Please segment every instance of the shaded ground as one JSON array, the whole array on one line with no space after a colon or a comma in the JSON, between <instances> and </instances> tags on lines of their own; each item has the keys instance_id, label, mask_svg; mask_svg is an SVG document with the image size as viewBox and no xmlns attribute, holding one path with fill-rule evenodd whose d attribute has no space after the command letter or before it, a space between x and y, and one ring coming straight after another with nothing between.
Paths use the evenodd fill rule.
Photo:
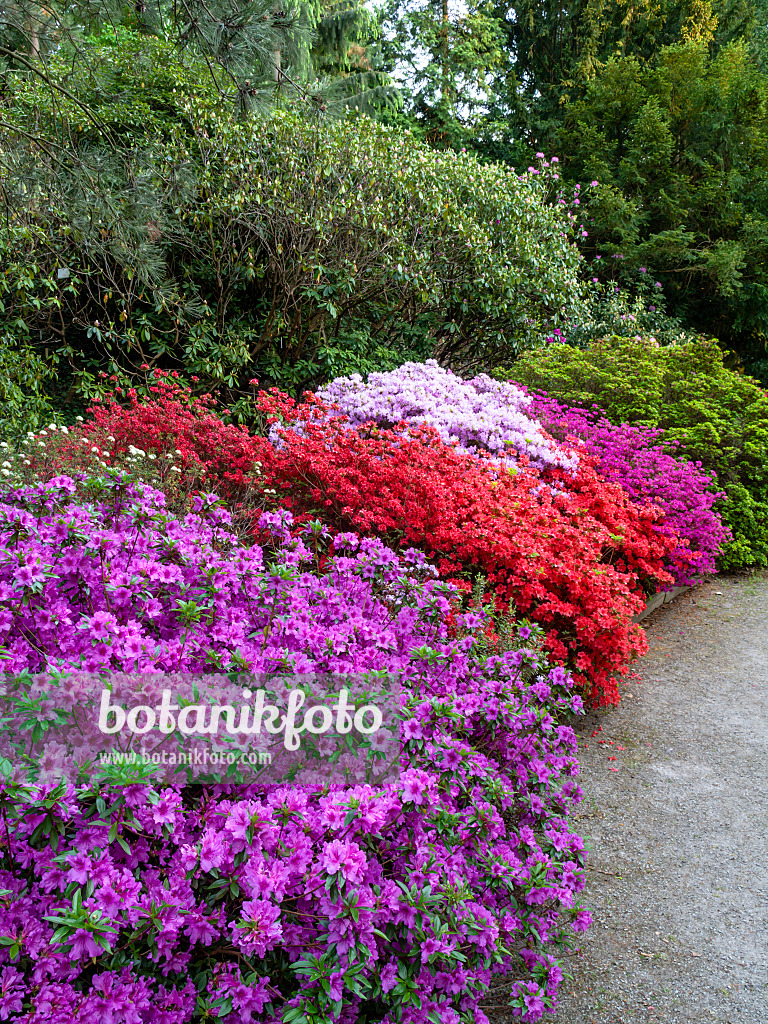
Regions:
<instances>
[{"instance_id":1,"label":"shaded ground","mask_svg":"<svg viewBox=\"0 0 768 1024\"><path fill-rule=\"evenodd\" d=\"M620 708L592 714L578 726L585 798L575 824L591 844L584 901L593 911L594 925L584 937L582 953L569 961L573 982L563 982L561 1009L544 1019L561 1024L719 1021L730 1024L768 1024L768 575L717 578L654 613L644 622L651 650L638 666L642 682L626 685Z\"/></svg>"}]
</instances>

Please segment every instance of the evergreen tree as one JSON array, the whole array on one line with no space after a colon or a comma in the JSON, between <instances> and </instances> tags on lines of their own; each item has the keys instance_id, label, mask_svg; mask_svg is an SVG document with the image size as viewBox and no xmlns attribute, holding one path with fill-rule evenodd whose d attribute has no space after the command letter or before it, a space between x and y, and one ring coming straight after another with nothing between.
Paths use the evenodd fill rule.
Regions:
<instances>
[{"instance_id":1,"label":"evergreen tree","mask_svg":"<svg viewBox=\"0 0 768 1024\"><path fill-rule=\"evenodd\" d=\"M704 42L665 47L652 61L644 62L633 56L609 60L589 84L583 97L568 103L558 141L566 176L575 182L595 179L600 185L588 192L582 209L589 232L581 247L588 258L600 257L595 272L631 284L639 275L652 274L662 285L675 313L698 331L714 335L746 355L763 350L768 337L768 78L757 66L745 41L730 43L712 58Z\"/></svg>"},{"instance_id":2,"label":"evergreen tree","mask_svg":"<svg viewBox=\"0 0 768 1024\"><path fill-rule=\"evenodd\" d=\"M484 148L517 163L527 163L534 152L543 151L551 155L567 103L583 95L588 84L610 59L629 55L647 62L664 46L687 41L714 43L717 49L745 28L751 16L745 0L714 0L716 7L708 0L573 0L566 4L545 0L505 0L492 8L502 34L504 59L497 76L489 120L492 130L478 143Z\"/></svg>"},{"instance_id":3,"label":"evergreen tree","mask_svg":"<svg viewBox=\"0 0 768 1024\"><path fill-rule=\"evenodd\" d=\"M691 41L710 44L714 54L734 38L749 37L756 54L768 19L757 8L768 6L768 0L572 0L565 4L546 0L476 0L459 6L451 0L390 0L379 11L384 40L383 50L386 66L403 90L404 110L394 121L409 126L437 147L468 148L485 157L527 166L536 151L552 152L567 103L582 96L588 84L613 57L630 56L649 62L664 46Z\"/></svg>"},{"instance_id":4,"label":"evergreen tree","mask_svg":"<svg viewBox=\"0 0 768 1024\"><path fill-rule=\"evenodd\" d=\"M314 87L329 112L335 114L347 106L370 113L381 111L395 112L401 105L400 93L393 85L383 65L380 27L376 16L362 4L332 1L322 10L316 23L310 57L316 79Z\"/></svg>"},{"instance_id":5,"label":"evergreen tree","mask_svg":"<svg viewBox=\"0 0 768 1024\"><path fill-rule=\"evenodd\" d=\"M45 84L54 96L73 96L66 84L67 77L99 79L97 93L108 96L111 86L88 40L118 38L114 33L123 28L162 40L205 68L205 75L221 98L241 115L279 103L293 103L317 112L352 105L391 104L395 94L364 44L375 35L372 17L358 0L342 5L315 0L175 0L73 0L54 0L44 8L29 0L5 0L0 6L0 88L10 97L14 81L35 80ZM67 71L61 62L50 65L55 58L66 57ZM91 110L94 126L99 117Z\"/></svg>"},{"instance_id":6,"label":"evergreen tree","mask_svg":"<svg viewBox=\"0 0 768 1024\"><path fill-rule=\"evenodd\" d=\"M380 12L386 65L402 89L404 108L397 122L414 130L421 137L437 148L471 148L479 125L491 101L493 76L502 59L500 27L485 0L462 5L458 10L453 0L392 0Z\"/></svg>"}]
</instances>

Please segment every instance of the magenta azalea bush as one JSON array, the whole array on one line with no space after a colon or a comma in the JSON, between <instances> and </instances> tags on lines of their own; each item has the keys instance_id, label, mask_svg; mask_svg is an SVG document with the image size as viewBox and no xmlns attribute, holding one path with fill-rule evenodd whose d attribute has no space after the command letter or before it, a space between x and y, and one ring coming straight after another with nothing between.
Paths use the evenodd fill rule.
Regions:
<instances>
[{"instance_id":1,"label":"magenta azalea bush","mask_svg":"<svg viewBox=\"0 0 768 1024\"><path fill-rule=\"evenodd\" d=\"M469 612L452 628L452 589L437 583L416 551L397 556L382 544L347 535L330 544L316 523L292 539L287 513L271 513L262 520L266 542L245 548L231 531L228 513L211 497L200 497L186 517L170 516L158 491L117 480L78 481L62 476L42 485L8 488L0 494L0 629L8 694L27 672L47 671L52 681L44 713L39 700L16 700L0 770L0 1018L39 1024L226 1021L412 1024L485 1022L489 987L507 980L513 1015L534 1022L555 1006L562 973L556 956L590 920L577 901L583 886L583 842L569 826L569 810L580 798L575 735L562 716L582 710L565 670L550 667L540 652L541 631L518 625L510 649L491 643L487 619ZM400 778L379 786L161 785L150 764L105 766L91 779L57 782L16 762L28 736L70 712L78 691L69 681L80 671L234 671L246 669L392 674L403 684Z\"/></svg>"},{"instance_id":2,"label":"magenta azalea bush","mask_svg":"<svg viewBox=\"0 0 768 1024\"><path fill-rule=\"evenodd\" d=\"M598 409L589 410L564 406L544 393L534 393L531 411L552 435L564 442L580 441L588 453L597 459L596 467L602 476L621 485L633 501L640 505L652 504L664 510L666 521L655 528L677 533L682 543L668 554L668 568L678 586L694 585L704 574L715 572L716 558L731 535L714 506L726 496L716 490L713 475L702 468L701 463L675 457L673 453L678 446L664 437L664 430L627 425L612 425Z\"/></svg>"},{"instance_id":3,"label":"magenta azalea bush","mask_svg":"<svg viewBox=\"0 0 768 1024\"><path fill-rule=\"evenodd\" d=\"M241 546L231 528L231 515L213 495L194 498L192 511L180 520L166 512L164 495L148 486L92 481L95 500L83 502L71 477L58 477L45 484L17 489L0 498L0 636L7 671L77 668L87 671L148 671L202 672L232 668L258 672L360 672L379 668L384 657L393 671L408 659L411 648L446 637L443 619L450 606L446 586L426 579L435 574L418 551L408 551L402 560L377 540L345 536L334 540L336 555L321 576L310 570L315 555L301 538L291 539L289 512L264 513L261 524L271 530L276 549ZM317 527L309 526L309 538L316 539ZM389 604L376 598L386 591Z\"/></svg>"}]
</instances>

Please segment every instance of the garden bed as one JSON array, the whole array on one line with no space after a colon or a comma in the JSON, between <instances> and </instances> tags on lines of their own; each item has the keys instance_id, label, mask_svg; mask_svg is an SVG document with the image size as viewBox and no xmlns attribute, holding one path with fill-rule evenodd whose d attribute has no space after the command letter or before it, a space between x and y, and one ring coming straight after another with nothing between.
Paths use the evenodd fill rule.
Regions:
<instances>
[{"instance_id":1,"label":"garden bed","mask_svg":"<svg viewBox=\"0 0 768 1024\"><path fill-rule=\"evenodd\" d=\"M619 683L648 642L638 622L709 570L721 538L707 478L649 447L642 489L628 471L636 437L599 435L600 449L547 433L522 391L484 376L465 382L434 364L408 364L395 373L336 381L327 394L296 401L274 390L257 396L253 431L235 427L172 375L157 370L142 394L114 392L79 426L41 430L3 460L0 511L0 635L4 644L7 725L0 746L7 777L0 883L9 898L0 910L0 959L8 1004L29 1024L103 1018L115 991L140 1024L159 1007L165 1024L193 1024L214 1015L229 1024L365 1024L483 1024L501 983L513 1013L531 1024L556 1007L563 976L559 960L591 922L578 897L584 886L584 843L569 821L582 796L572 714L619 701ZM178 728L206 704L232 713L237 750L249 749L248 717L253 673L293 695L302 677L333 677L332 701L354 676L368 690L396 687L394 753L371 745L370 757L397 765L398 777L300 781L293 775L246 784L236 772L217 777L100 762L90 756L107 733L82 676L121 677L100 702L143 738L138 751L157 750L167 737L154 735L157 673L163 673L163 706L179 711ZM38 923L33 945L15 937L31 917ZM193 706L174 678L194 673ZM41 1019L33 1005L43 1000L56 1009ZM646 603L640 595L667 585Z\"/></svg>"}]
</instances>

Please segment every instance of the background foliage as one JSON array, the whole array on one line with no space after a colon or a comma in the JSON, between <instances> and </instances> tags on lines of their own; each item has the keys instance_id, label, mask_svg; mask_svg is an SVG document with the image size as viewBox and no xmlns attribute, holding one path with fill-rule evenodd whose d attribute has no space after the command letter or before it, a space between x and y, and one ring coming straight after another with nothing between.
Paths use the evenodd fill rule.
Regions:
<instances>
[{"instance_id":1,"label":"background foliage","mask_svg":"<svg viewBox=\"0 0 768 1024\"><path fill-rule=\"evenodd\" d=\"M766 225L766 97L765 36L768 17L763 0L666 0L650 3L527 0L471 6L403 0L382 8L383 54L402 84L403 108L395 119L418 130L435 145L461 147L523 169L540 153L559 156L565 182L599 183L581 202L588 234L577 239L594 275L603 283L615 280L636 297L640 266L662 283L668 312L690 330L717 337L765 380L766 298L764 274Z\"/></svg>"},{"instance_id":2,"label":"background foliage","mask_svg":"<svg viewBox=\"0 0 768 1024\"><path fill-rule=\"evenodd\" d=\"M76 41L47 56L42 74L8 73L5 119L0 126L0 159L6 168L1 191L8 215L0 240L6 258L0 316L8 350L44 359L71 383L64 401L93 393L96 372L133 372L143 363L181 369L224 388L233 403L253 377L297 392L343 373L395 366L405 358L435 355L460 367L508 358L538 338L545 323L562 323L579 300L579 255L571 243L574 219L549 199L550 179L537 173L518 176L504 165L487 165L450 149L441 155L409 133L382 125L352 109L334 119L323 91L292 90L298 109L288 111L278 88L270 110L255 109L264 92L257 80L236 78L247 64L227 64L231 87L228 91L207 47L121 25ZM342 24L335 36L325 22L313 51L326 72L347 45ZM370 94L354 90L343 68L336 77L358 108ZM31 408L25 426L36 426L38 414Z\"/></svg>"},{"instance_id":3,"label":"background foliage","mask_svg":"<svg viewBox=\"0 0 768 1024\"><path fill-rule=\"evenodd\" d=\"M692 327L749 351L763 344L768 326L766 251L768 240L768 82L752 60L744 40L728 44L713 58L702 41L666 47L646 63L634 56L611 59L589 84L583 97L570 103L558 143L569 155L568 171L577 178L596 178L600 184L589 196L590 240L584 246L586 255L601 254L600 274L626 281L643 265L660 281L675 311ZM622 261L611 260L614 253L622 254Z\"/></svg>"}]
</instances>

